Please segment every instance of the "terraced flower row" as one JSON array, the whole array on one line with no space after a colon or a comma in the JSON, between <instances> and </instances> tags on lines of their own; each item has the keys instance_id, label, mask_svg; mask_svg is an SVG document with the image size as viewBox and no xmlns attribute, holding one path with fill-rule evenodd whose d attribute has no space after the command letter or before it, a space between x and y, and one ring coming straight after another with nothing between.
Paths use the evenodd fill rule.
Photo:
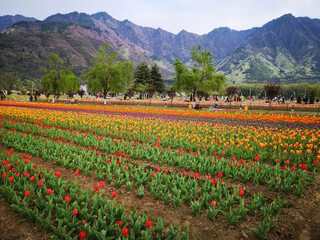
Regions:
<instances>
[{"instance_id":1,"label":"terraced flower row","mask_svg":"<svg viewBox=\"0 0 320 240\"><path fill-rule=\"evenodd\" d=\"M75 175L82 174L90 178L95 178L101 182L93 187L90 201L94 201L99 196L99 201L106 201L113 205L115 201L103 200L98 190L106 184L122 189L143 199L145 194L152 195L156 205L160 201L170 209L183 207L191 210L194 216L204 216L213 221L222 217L231 225L235 225L247 218L258 223L258 227L252 230L258 238L263 239L267 232L275 228L279 212L289 202L271 197L273 191L290 195L294 194L300 196L305 188L315 181L319 168L320 151L318 151L320 130L301 125L295 128L262 127L258 124L243 126L240 121L235 124L215 124L209 123L218 116L210 116L210 121L167 120L162 117L170 112L158 113L149 118L126 114L137 109L114 109L109 112L89 112L80 110L69 112L69 108L60 111L63 105L49 105L56 107L48 112L49 106L39 105L33 108L14 106L3 106L0 110L0 124L1 144L20 152L24 152L68 169L72 169ZM155 233L151 231L150 221L145 215L136 221L133 213L123 213L115 218L115 222L127 223L124 227L111 223L112 230L96 237L94 232L102 230L89 228L83 230L71 218L51 223L37 223L61 237L102 239L107 236L114 238L120 236L132 239L139 237L143 239L160 238L176 238L189 239L189 231L178 234L181 228L176 225L163 234L164 230L162 220L158 220ZM2 165L3 173L9 174L12 166L8 167L8 163L5 159ZM218 117L237 119L244 115L230 116L230 112ZM309 124L316 126L317 122L316 117ZM30 208L30 204L21 206L20 212L25 208ZM99 211L99 224L94 226L102 227ZM121 219L131 214L131 219ZM255 193L256 185L261 191ZM308 118L300 117L304 122ZM274 121L281 121L276 116ZM63 193L62 200L67 196ZM104 227L109 228L108 222ZM268 118L262 115L261 119ZM47 214L40 211L43 216ZM57 226L64 228L58 230Z\"/></svg>"}]
</instances>

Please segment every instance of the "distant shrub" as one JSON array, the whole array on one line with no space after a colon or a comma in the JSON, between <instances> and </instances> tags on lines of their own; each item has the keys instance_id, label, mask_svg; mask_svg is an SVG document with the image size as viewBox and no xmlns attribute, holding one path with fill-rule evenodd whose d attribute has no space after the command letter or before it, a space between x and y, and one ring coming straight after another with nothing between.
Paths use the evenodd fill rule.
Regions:
<instances>
[{"instance_id":1,"label":"distant shrub","mask_svg":"<svg viewBox=\"0 0 320 240\"><path fill-rule=\"evenodd\" d=\"M297 101L298 104L301 104L302 98L301 100L301 96L298 96Z\"/></svg>"},{"instance_id":2,"label":"distant shrub","mask_svg":"<svg viewBox=\"0 0 320 240\"><path fill-rule=\"evenodd\" d=\"M315 98L312 94L310 97L309 103L311 104L314 104Z\"/></svg>"}]
</instances>

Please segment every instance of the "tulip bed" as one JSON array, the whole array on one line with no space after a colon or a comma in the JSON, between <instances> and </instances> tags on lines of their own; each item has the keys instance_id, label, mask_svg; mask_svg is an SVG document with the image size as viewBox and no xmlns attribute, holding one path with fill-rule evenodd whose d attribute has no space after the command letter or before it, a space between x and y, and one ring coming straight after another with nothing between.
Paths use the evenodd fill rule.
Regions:
<instances>
[{"instance_id":1,"label":"tulip bed","mask_svg":"<svg viewBox=\"0 0 320 240\"><path fill-rule=\"evenodd\" d=\"M320 153L319 148L320 118L310 116L223 112L202 112L186 110L140 109L121 107L94 107L39 104L11 103L6 102L0 107L0 144L12 150L1 155L1 193L16 211L50 232L58 239L118 239L188 239L194 237L201 239L218 237L224 231L225 225L238 227L246 222L246 227L239 234L245 236L256 237L260 239L271 237L281 220L282 209L290 207L292 199L303 199L305 190L314 186L318 176ZM45 163L61 168L76 176L80 175L93 183L94 187L87 189L75 182L66 180L61 172L54 173L35 167L32 161L34 157ZM200 219L207 224L218 228L206 231L197 224L184 221L172 222L172 218L168 217L168 211L183 219L187 213L192 219ZM126 195L139 199L145 204L138 207L148 212L131 211L135 206L126 199ZM225 236L240 238L236 227L233 233ZM149 203L166 212L152 211ZM105 185L110 187L113 191L101 193Z\"/></svg>"}]
</instances>

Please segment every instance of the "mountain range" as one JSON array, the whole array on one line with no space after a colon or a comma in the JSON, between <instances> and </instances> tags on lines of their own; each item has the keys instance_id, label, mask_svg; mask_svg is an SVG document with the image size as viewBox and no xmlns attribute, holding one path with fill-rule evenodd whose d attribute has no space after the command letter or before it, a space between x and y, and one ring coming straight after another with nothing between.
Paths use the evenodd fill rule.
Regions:
<instances>
[{"instance_id":1,"label":"mountain range","mask_svg":"<svg viewBox=\"0 0 320 240\"><path fill-rule=\"evenodd\" d=\"M45 65L45 59L53 50L61 57L66 57L74 67L74 71L78 75L90 65L90 60L100 46L107 40L112 48L119 52L118 60L129 60L138 64L143 60L151 65L155 63L159 66L164 79L171 80L174 75L173 63L176 57L186 64L190 64L190 46L200 44L204 49L212 52L217 71L222 72L227 76L227 80L233 84L242 83L277 83L286 84L303 82L314 83L320 83L320 20L306 17L295 17L291 14L284 15L267 23L263 26L241 31L232 30L226 27L217 28L207 34L199 35L183 30L176 35L160 28L157 29L139 26L127 20L121 21L115 19L105 12L101 12L91 15L84 13L73 12L68 14L57 14L49 17L42 21L17 15L0 17L0 71L17 71L24 79L41 77L39 68Z\"/></svg>"}]
</instances>

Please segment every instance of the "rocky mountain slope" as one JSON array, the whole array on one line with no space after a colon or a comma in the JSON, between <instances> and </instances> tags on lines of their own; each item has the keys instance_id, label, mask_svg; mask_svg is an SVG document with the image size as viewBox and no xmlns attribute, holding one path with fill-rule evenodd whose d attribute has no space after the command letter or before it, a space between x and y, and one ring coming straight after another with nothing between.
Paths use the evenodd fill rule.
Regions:
<instances>
[{"instance_id":1,"label":"rocky mountain slope","mask_svg":"<svg viewBox=\"0 0 320 240\"><path fill-rule=\"evenodd\" d=\"M291 83L300 81L313 83L320 82L320 19L296 18L289 13L262 26L242 31L238 31L227 28L221 28L215 29L207 34L199 35L183 31L177 34L173 34L162 29L156 29L139 26L127 20L119 21L104 12L89 15L84 13L73 12L68 14L57 14L49 17L43 21L29 22L19 22L5 29L0 35L0 71L18 71L24 78L41 77L39 68L45 64L44 59L51 51L55 51L61 57L66 57L75 68L77 74L90 65L90 59L101 45L108 40L113 49L119 51L119 59L133 61L137 64L144 60L151 64L157 63L165 79L173 78L174 73L172 64L176 56L182 61L188 63L190 56L190 47L195 44L201 44L204 49L212 52L217 70L225 73L230 81L235 83L248 82L264 82Z\"/></svg>"}]
</instances>

